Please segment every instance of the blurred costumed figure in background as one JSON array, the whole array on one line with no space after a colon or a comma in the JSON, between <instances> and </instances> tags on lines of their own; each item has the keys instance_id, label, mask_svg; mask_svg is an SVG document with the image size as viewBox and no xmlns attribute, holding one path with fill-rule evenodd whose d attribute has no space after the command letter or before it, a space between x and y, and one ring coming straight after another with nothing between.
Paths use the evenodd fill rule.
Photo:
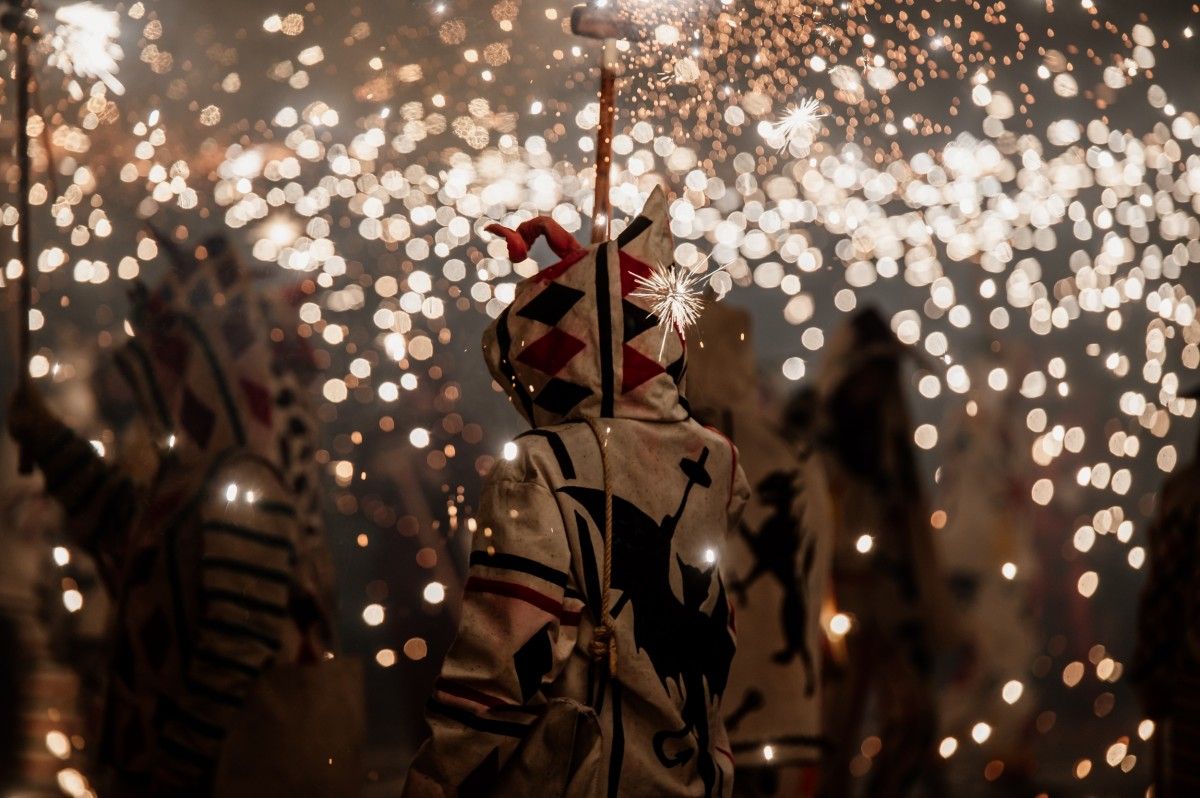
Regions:
<instances>
[{"instance_id":1,"label":"blurred costumed figure in background","mask_svg":"<svg viewBox=\"0 0 1200 798\"><path fill-rule=\"evenodd\" d=\"M1024 426L1013 400L1017 393L987 390L976 393L946 426L947 453L940 474L940 507L946 512L944 529L937 533L938 548L964 628L970 632L973 657L953 674L951 683L939 692L943 734L958 737L985 718L993 731L985 744L976 749L983 765L992 760L1004 762L1003 782L1021 794L1028 794L1034 763L1030 746L1037 703L1030 686L1032 664L1040 648L1030 604L1031 586L1038 573L1033 543L1033 517Z\"/></svg>"},{"instance_id":2,"label":"blurred costumed figure in background","mask_svg":"<svg viewBox=\"0 0 1200 798\"><path fill-rule=\"evenodd\" d=\"M899 342L877 310L867 309L856 314L834 339L817 380L821 397L818 455L825 472L832 506L833 586L837 609L851 619L845 639L845 663L829 667L824 695L826 732L833 744L827 767L823 768L821 795L846 797L852 790L850 766L862 743L862 728L870 699L877 699L881 745L870 764L869 796L905 796L923 782L926 795L944 795L940 758L935 749L938 726L933 684L936 653L960 640L950 598L934 548L928 505L917 469L901 365L909 349Z\"/></svg>"},{"instance_id":3,"label":"blurred costumed figure in background","mask_svg":"<svg viewBox=\"0 0 1200 798\"><path fill-rule=\"evenodd\" d=\"M0 794L8 795L9 789L38 787L30 771L29 756L36 744L27 732L27 718L31 709L30 688L31 675L48 654L44 631L38 621L43 560L49 556L42 539L42 529L52 523L53 507L49 506L32 480L18 477L12 446L3 448L4 479L0 491L0 643L3 652L0 656Z\"/></svg>"},{"instance_id":4,"label":"blurred costumed figure in background","mask_svg":"<svg viewBox=\"0 0 1200 798\"><path fill-rule=\"evenodd\" d=\"M137 399L149 446L126 448L115 465L56 417L31 381L22 384L10 407L9 430L32 454L50 492L63 505L70 535L95 557L117 604L100 747L109 795L238 796L279 792L308 796L347 795L359 782L356 745L361 702L351 662L333 656L331 569L320 522L313 452L316 426L299 379L282 354L288 335L270 328L248 275L226 242L217 238L196 249L196 259L171 248L173 266L154 292L136 291L130 324L134 334L116 358Z\"/></svg>"},{"instance_id":5,"label":"blurred costumed figure in background","mask_svg":"<svg viewBox=\"0 0 1200 798\"><path fill-rule=\"evenodd\" d=\"M634 795L728 797L733 787L733 758L720 712L734 650L733 617L715 556L738 521L749 490L730 441L692 420L679 392L687 357L681 330L661 324L639 287L673 259L666 196L656 187L642 211L615 239L584 248L549 217L537 217L512 230L494 225L489 229L506 237L511 261L523 263L533 242L544 235L560 260L518 284L514 300L484 335L484 353L493 376L533 429L519 437L504 459L497 460L484 489L459 628L429 702L428 719L432 734L411 764L405 796L530 795L597 796Z\"/></svg>"},{"instance_id":6,"label":"blurred costumed figure in background","mask_svg":"<svg viewBox=\"0 0 1200 798\"><path fill-rule=\"evenodd\" d=\"M60 520L58 509L44 494L34 479L17 476L15 447L8 446L1 451L5 474L0 491L0 647L0 769L0 794L9 795L9 789L22 794L49 794L57 789L57 769L66 764L47 749L47 734L58 733L65 740L78 731L75 702L78 680L69 670L52 661L45 616L56 608L44 606L54 590L59 611L63 609L60 589L50 583L53 564L49 539ZM72 754L68 745L63 760Z\"/></svg>"},{"instance_id":7,"label":"blurred costumed figure in background","mask_svg":"<svg viewBox=\"0 0 1200 798\"><path fill-rule=\"evenodd\" d=\"M1138 639L1131 665L1130 679L1139 693L1146 713L1155 723L1155 797L1173 798L1200 795L1200 440L1192 459L1164 481L1160 490L1156 515L1148 531L1149 566L1138 613ZM1179 395L1183 398L1200 399L1200 387Z\"/></svg>"},{"instance_id":8,"label":"blurred costumed figure in background","mask_svg":"<svg viewBox=\"0 0 1200 798\"><path fill-rule=\"evenodd\" d=\"M3 643L6 693L15 687L14 699L0 698L6 720L0 747L6 762L0 785L8 784L19 795L59 794L61 784L80 791L88 788L95 740L88 738L85 718L91 718L103 679L94 672L107 630L110 602L97 576L94 563L63 534L66 523L61 506L45 491L40 477L17 474L15 446L5 444L0 447L0 612L10 624ZM93 395L84 380L69 380L55 396L56 408L90 430L98 426Z\"/></svg>"},{"instance_id":9,"label":"blurred costumed figure in background","mask_svg":"<svg viewBox=\"0 0 1200 798\"><path fill-rule=\"evenodd\" d=\"M737 766L735 793L740 796L798 796L810 793L815 780L812 765L818 763L826 746L821 723L821 666L823 635L819 616L827 585L831 553L828 539L816 534L829 528L809 517L829 495L822 488L810 493L805 486L820 474L811 472L804 438L811 432L807 423L793 424L801 445L794 445L770 419L760 398L748 312L713 303L706 307L690 346L686 393L694 418L722 432L737 446L752 492L736 534L729 536L719 561L736 613L739 644L722 707Z\"/></svg>"}]
</instances>

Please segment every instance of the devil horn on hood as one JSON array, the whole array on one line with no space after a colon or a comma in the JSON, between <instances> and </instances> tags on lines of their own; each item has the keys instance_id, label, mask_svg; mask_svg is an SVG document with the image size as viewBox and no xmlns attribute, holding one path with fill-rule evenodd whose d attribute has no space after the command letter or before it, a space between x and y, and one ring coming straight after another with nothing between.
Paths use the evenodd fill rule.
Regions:
<instances>
[{"instance_id":1,"label":"devil horn on hood","mask_svg":"<svg viewBox=\"0 0 1200 798\"><path fill-rule=\"evenodd\" d=\"M507 242L509 258L514 262L519 262L528 258L529 247L540 237L545 237L550 248L560 257L564 257L572 253L583 250L583 246L568 232L551 217L542 215L532 218L520 224L515 230L496 223L488 225L484 230L502 236Z\"/></svg>"},{"instance_id":2,"label":"devil horn on hood","mask_svg":"<svg viewBox=\"0 0 1200 798\"><path fill-rule=\"evenodd\" d=\"M517 231L503 226L497 223L491 223L485 229L486 231L503 237L507 243L509 259L515 263L525 260L528 256L528 247L526 243Z\"/></svg>"}]
</instances>

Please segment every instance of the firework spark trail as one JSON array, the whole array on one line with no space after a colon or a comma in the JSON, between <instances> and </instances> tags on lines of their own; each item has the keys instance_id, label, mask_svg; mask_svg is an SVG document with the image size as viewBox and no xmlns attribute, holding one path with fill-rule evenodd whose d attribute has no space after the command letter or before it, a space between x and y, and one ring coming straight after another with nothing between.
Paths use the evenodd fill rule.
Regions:
<instances>
[{"instance_id":1,"label":"firework spark trail","mask_svg":"<svg viewBox=\"0 0 1200 798\"><path fill-rule=\"evenodd\" d=\"M673 263L667 266L659 263L652 267L649 277L637 275L635 279L639 287L631 296L651 302L651 313L656 316L663 331L658 358L662 359L667 334L673 327L679 332L681 339L686 340L686 330L697 322L704 307L703 291L700 285L726 269L725 265L711 272L706 268L700 268L707 262L707 258L696 268L686 268Z\"/></svg>"},{"instance_id":2,"label":"firework spark trail","mask_svg":"<svg viewBox=\"0 0 1200 798\"><path fill-rule=\"evenodd\" d=\"M821 110L821 103L813 98L806 98L797 105L792 105L788 107L780 118L771 124L770 129L782 139L779 151L785 151L792 141L804 134L813 134L818 128L819 121L829 115Z\"/></svg>"},{"instance_id":3,"label":"firework spark trail","mask_svg":"<svg viewBox=\"0 0 1200 798\"><path fill-rule=\"evenodd\" d=\"M59 7L55 12L56 25L48 39L50 50L48 62L68 75L100 81L116 95L124 94L124 86L116 77L119 62L123 57L123 51L116 41L120 34L119 14L91 2L82 2Z\"/></svg>"}]
</instances>

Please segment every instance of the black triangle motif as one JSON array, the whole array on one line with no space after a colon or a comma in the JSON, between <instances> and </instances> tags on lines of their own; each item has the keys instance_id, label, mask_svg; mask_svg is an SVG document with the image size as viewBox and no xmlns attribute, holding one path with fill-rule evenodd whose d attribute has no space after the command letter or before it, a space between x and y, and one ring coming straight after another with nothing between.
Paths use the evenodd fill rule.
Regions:
<instances>
[{"instance_id":1,"label":"black triangle motif","mask_svg":"<svg viewBox=\"0 0 1200 798\"><path fill-rule=\"evenodd\" d=\"M686 353L685 351L677 360L667 365L665 370L672 378L675 383L680 383L686 371L687 364Z\"/></svg>"},{"instance_id":2,"label":"black triangle motif","mask_svg":"<svg viewBox=\"0 0 1200 798\"><path fill-rule=\"evenodd\" d=\"M622 300L624 325L624 333L623 342L628 342L645 332L657 326L658 322L657 317L640 307L626 300Z\"/></svg>"},{"instance_id":3,"label":"black triangle motif","mask_svg":"<svg viewBox=\"0 0 1200 798\"><path fill-rule=\"evenodd\" d=\"M623 248L634 240L652 225L652 220L648 217L643 215L639 215L626 227L618 237L618 244L619 248Z\"/></svg>"},{"instance_id":4,"label":"black triangle motif","mask_svg":"<svg viewBox=\"0 0 1200 798\"><path fill-rule=\"evenodd\" d=\"M565 415L593 392L586 387L560 379L554 378L547 383L534 400L535 404L557 415Z\"/></svg>"},{"instance_id":5,"label":"black triangle motif","mask_svg":"<svg viewBox=\"0 0 1200 798\"><path fill-rule=\"evenodd\" d=\"M536 634L512 656L523 702L528 703L540 688L543 677L551 671L554 663L552 646L548 626Z\"/></svg>"},{"instance_id":6,"label":"black triangle motif","mask_svg":"<svg viewBox=\"0 0 1200 798\"><path fill-rule=\"evenodd\" d=\"M583 291L559 284L551 281L537 296L517 311L517 316L541 322L549 326L555 326L562 318L584 295Z\"/></svg>"}]
</instances>

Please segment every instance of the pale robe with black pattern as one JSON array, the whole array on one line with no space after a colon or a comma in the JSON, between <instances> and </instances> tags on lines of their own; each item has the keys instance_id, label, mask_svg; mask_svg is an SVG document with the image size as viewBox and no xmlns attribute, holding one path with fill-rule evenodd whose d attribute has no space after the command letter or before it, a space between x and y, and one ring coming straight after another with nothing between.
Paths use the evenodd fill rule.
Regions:
<instances>
[{"instance_id":1,"label":"pale robe with black pattern","mask_svg":"<svg viewBox=\"0 0 1200 798\"><path fill-rule=\"evenodd\" d=\"M447 657L428 708L432 735L413 762L405 795L470 795L486 789L522 740L548 698L562 696L595 706L603 730L606 794L628 796L729 796L733 758L719 711L734 647L733 621L724 585L712 560L738 519L748 490L731 443L691 419L677 389L686 362L679 333L668 331L662 359L657 356L664 336L642 300L633 299L634 276L673 256L664 195L656 189L639 218L616 240L560 253L563 259L518 286L515 299L484 337L484 351L493 374L534 429L519 438L514 459L498 462L485 486L457 639ZM598 445L584 418L601 418L608 449L615 535L612 588L619 667L613 680L588 653L600 609L604 482Z\"/></svg>"},{"instance_id":2,"label":"pale robe with black pattern","mask_svg":"<svg viewBox=\"0 0 1200 798\"><path fill-rule=\"evenodd\" d=\"M823 633L820 626L820 609L828 587L831 554L826 489L820 484L821 472L811 466L806 447L794 447L765 416L760 398L748 312L711 302L692 336L686 392L696 417L723 431L738 446L752 492L737 534L730 537L720 563L736 612L740 638L723 709L738 767L778 767L818 762L826 745L822 729L820 688Z\"/></svg>"}]
</instances>

